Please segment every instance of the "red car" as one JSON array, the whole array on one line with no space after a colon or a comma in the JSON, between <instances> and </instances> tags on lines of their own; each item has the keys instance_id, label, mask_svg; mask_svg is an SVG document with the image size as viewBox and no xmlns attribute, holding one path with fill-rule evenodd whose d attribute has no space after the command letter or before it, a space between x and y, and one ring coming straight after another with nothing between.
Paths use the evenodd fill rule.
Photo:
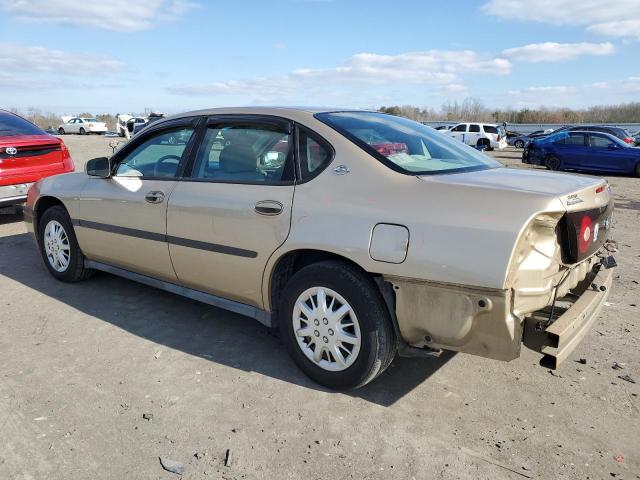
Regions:
<instances>
[{"instance_id":1,"label":"red car","mask_svg":"<svg viewBox=\"0 0 640 480\"><path fill-rule=\"evenodd\" d=\"M74 165L67 148L62 140L45 132L32 123L17 115L0 109L0 207L21 204L26 200L28 187L34 182L42 178L62 173L74 171Z\"/></svg>"}]
</instances>

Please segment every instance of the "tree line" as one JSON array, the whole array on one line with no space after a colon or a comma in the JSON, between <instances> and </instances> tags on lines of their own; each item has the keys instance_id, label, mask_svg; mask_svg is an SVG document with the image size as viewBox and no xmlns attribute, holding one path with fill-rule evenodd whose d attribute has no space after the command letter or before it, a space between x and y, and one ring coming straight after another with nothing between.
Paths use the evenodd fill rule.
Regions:
<instances>
[{"instance_id":1,"label":"tree line","mask_svg":"<svg viewBox=\"0 0 640 480\"><path fill-rule=\"evenodd\" d=\"M640 102L634 102L616 105L594 106L582 109L548 107L513 109L493 109L485 107L478 98L468 98L460 102L447 102L437 109L428 107L421 108L409 105L380 107L379 111L420 121L469 121L499 123L555 123L562 124L585 123L640 123Z\"/></svg>"}]
</instances>

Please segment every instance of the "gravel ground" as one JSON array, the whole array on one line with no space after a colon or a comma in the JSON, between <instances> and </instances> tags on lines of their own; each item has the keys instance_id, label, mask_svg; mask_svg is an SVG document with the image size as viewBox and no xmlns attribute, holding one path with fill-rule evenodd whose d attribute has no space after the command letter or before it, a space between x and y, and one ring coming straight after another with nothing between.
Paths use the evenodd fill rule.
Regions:
<instances>
[{"instance_id":1,"label":"gravel ground","mask_svg":"<svg viewBox=\"0 0 640 480\"><path fill-rule=\"evenodd\" d=\"M18 215L0 215L0 479L170 479L178 476L163 470L158 457L184 464L183 478L268 479L302 478L495 479L640 479L640 386L618 378L625 374L640 382L640 232L640 178L609 177L618 203L613 234L619 246L613 291L599 320L569 361L553 373L538 366L539 355L525 349L517 361L503 363L465 355L443 355L439 360L399 359L374 383L353 393L331 393L310 382L290 361L277 338L254 321L103 273L81 284L62 284L49 276ZM80 170L87 159L109 153L109 138L66 136L66 141ZM491 154L510 166L519 167L520 152L512 149Z\"/></svg>"}]
</instances>

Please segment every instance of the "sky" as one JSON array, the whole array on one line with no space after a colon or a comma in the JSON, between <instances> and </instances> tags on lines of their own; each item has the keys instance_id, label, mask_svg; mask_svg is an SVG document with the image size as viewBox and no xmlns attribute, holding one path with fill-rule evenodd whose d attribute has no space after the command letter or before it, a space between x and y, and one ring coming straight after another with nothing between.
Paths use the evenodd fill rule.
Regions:
<instances>
[{"instance_id":1,"label":"sky","mask_svg":"<svg viewBox=\"0 0 640 480\"><path fill-rule=\"evenodd\" d=\"M408 104L436 109L444 103L475 97L491 108L558 107L579 107L640 101L640 0L483 0L479 1L337 0L0 0L0 108L37 109L61 114L94 113L141 113L146 109L174 113L200 108L253 105L304 105L361 108Z\"/></svg>"}]
</instances>

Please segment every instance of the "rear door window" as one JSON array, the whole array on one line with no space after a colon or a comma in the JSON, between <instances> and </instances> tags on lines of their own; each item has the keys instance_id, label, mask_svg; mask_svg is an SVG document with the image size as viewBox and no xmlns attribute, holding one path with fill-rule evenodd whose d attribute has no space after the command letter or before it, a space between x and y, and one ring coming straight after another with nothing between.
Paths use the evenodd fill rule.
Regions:
<instances>
[{"instance_id":1,"label":"rear door window","mask_svg":"<svg viewBox=\"0 0 640 480\"><path fill-rule=\"evenodd\" d=\"M477 124L471 124L469 127L469 132L480 132L480 126Z\"/></svg>"},{"instance_id":2,"label":"rear door window","mask_svg":"<svg viewBox=\"0 0 640 480\"><path fill-rule=\"evenodd\" d=\"M309 180L321 172L332 159L333 153L330 147L312 133L305 129L299 128L299 138L300 174L303 181Z\"/></svg>"},{"instance_id":3,"label":"rear door window","mask_svg":"<svg viewBox=\"0 0 640 480\"><path fill-rule=\"evenodd\" d=\"M571 132L568 136L565 143L566 145L581 146L585 146L585 134L581 133L575 133Z\"/></svg>"},{"instance_id":4,"label":"rear door window","mask_svg":"<svg viewBox=\"0 0 640 480\"><path fill-rule=\"evenodd\" d=\"M286 184L293 181L295 176L292 141L292 135L282 130L279 126L266 123L240 123L235 122L215 124L208 127L202 144L199 149L192 177L196 179L229 183L259 183L271 185Z\"/></svg>"}]
</instances>

